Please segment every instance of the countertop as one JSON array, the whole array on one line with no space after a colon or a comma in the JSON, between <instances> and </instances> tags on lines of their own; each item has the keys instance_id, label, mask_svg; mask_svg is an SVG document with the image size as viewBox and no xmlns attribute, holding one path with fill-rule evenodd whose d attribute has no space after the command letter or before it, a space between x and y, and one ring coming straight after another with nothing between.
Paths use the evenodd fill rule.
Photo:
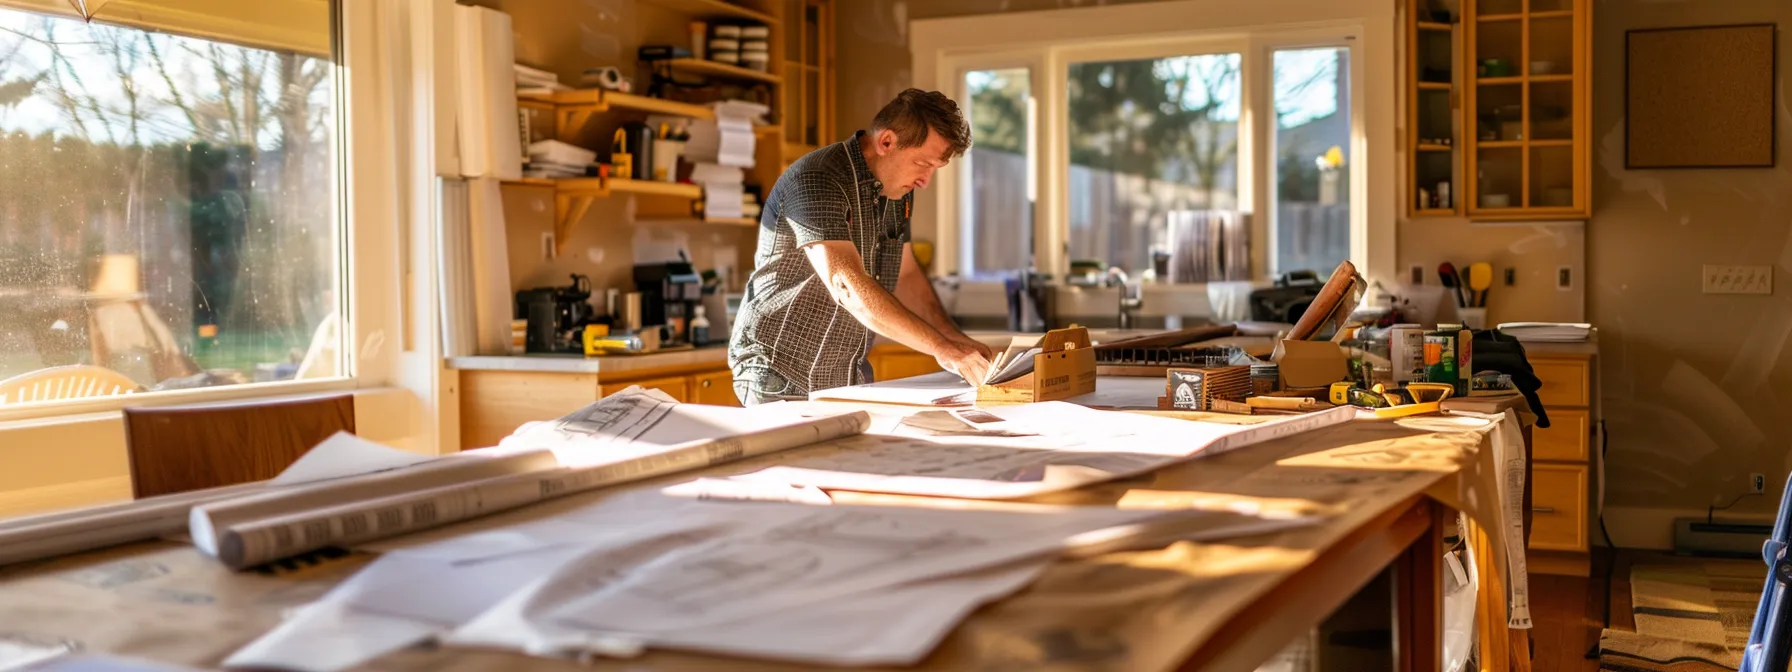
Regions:
<instances>
[{"instance_id":1,"label":"countertop","mask_svg":"<svg viewBox=\"0 0 1792 672\"><path fill-rule=\"evenodd\" d=\"M637 355L617 355L594 357L572 354L534 354L499 356L473 356L451 357L447 359L448 368L459 370L564 373L621 374L644 370L680 367L726 366L727 348L724 343L688 350L669 351Z\"/></svg>"},{"instance_id":2,"label":"countertop","mask_svg":"<svg viewBox=\"0 0 1792 672\"><path fill-rule=\"evenodd\" d=\"M457 370L605 374L622 374L645 370L684 367L725 366L727 348L724 343L695 349L636 355L618 355L598 357L575 355L534 354L505 356L473 356L451 357L446 360L448 368ZM1596 338L1584 342L1566 343L1526 341L1523 346L1531 354L1596 355L1598 349ZM1004 348L1019 333L1002 331L970 331L967 335L994 348ZM1156 333L1162 330L1091 330L1091 339L1097 342ZM878 337L874 345L899 345Z\"/></svg>"}]
</instances>

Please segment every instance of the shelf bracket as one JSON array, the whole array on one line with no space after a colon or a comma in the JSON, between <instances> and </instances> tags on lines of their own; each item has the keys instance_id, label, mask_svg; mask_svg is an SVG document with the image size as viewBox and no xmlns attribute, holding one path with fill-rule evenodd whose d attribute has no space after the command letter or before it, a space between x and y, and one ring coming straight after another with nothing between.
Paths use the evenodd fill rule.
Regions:
<instances>
[{"instance_id":1,"label":"shelf bracket","mask_svg":"<svg viewBox=\"0 0 1792 672\"><path fill-rule=\"evenodd\" d=\"M563 142L569 142L590 121L592 117L609 109L609 105L602 103L580 103L578 104L562 104L556 105L556 137Z\"/></svg>"},{"instance_id":2,"label":"shelf bracket","mask_svg":"<svg viewBox=\"0 0 1792 672\"><path fill-rule=\"evenodd\" d=\"M606 182L603 187L593 190L563 191L555 195L557 217L555 221L555 253L557 257L563 254L572 230L587 214L596 199L608 196L609 191Z\"/></svg>"}]
</instances>

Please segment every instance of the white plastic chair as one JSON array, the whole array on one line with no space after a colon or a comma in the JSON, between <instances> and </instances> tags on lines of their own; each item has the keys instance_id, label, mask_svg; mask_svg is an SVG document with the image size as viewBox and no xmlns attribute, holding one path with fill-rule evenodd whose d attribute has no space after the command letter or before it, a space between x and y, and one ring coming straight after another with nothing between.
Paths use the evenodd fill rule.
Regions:
<instances>
[{"instance_id":1,"label":"white plastic chair","mask_svg":"<svg viewBox=\"0 0 1792 672\"><path fill-rule=\"evenodd\" d=\"M43 369L0 380L0 404L9 404L86 398L136 393L141 389L139 384L122 374L103 367L87 365L68 365Z\"/></svg>"}]
</instances>

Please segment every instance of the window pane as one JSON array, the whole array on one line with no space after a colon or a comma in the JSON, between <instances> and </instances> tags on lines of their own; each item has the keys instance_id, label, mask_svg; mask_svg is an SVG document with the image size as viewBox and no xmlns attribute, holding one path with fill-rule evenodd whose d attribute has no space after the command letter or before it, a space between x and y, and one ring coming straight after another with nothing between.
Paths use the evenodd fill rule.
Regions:
<instances>
[{"instance_id":1,"label":"window pane","mask_svg":"<svg viewBox=\"0 0 1792 672\"><path fill-rule=\"evenodd\" d=\"M335 187L334 64L327 59L7 10L0 10L0 161L0 405L42 400L45 389L60 397L190 388L343 374L339 360L340 219ZM90 385L39 385L37 394L22 391L21 376L69 379L76 373L104 382Z\"/></svg>"},{"instance_id":2,"label":"window pane","mask_svg":"<svg viewBox=\"0 0 1792 672\"><path fill-rule=\"evenodd\" d=\"M1240 55L1212 54L1148 60L1073 63L1068 71L1069 151L1069 250L1073 265L1082 260L1122 268L1133 276L1180 282L1249 279L1249 230L1237 207L1237 158L1240 100Z\"/></svg>"},{"instance_id":3,"label":"window pane","mask_svg":"<svg viewBox=\"0 0 1792 672\"><path fill-rule=\"evenodd\" d=\"M1033 209L1029 194L1027 140L1032 131L1029 124L1030 82L1028 68L970 71L964 76L969 120L973 128L973 147L963 159L964 185L960 200L962 226L960 272L967 277L989 276L1026 267L1033 240Z\"/></svg>"},{"instance_id":4,"label":"window pane","mask_svg":"<svg viewBox=\"0 0 1792 672\"><path fill-rule=\"evenodd\" d=\"M1274 268L1277 273L1310 269L1325 277L1350 255L1349 153L1351 128L1349 100L1348 48L1320 48L1276 51L1274 55L1274 103L1277 121L1274 148L1276 170L1274 184L1275 204L1273 226L1276 239Z\"/></svg>"}]
</instances>

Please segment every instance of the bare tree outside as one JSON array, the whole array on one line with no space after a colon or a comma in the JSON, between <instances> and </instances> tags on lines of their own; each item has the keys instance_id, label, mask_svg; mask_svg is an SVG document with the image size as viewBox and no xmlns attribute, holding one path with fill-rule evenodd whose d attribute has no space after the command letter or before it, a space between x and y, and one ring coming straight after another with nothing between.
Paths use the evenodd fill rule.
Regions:
<instances>
[{"instance_id":1,"label":"bare tree outside","mask_svg":"<svg viewBox=\"0 0 1792 672\"><path fill-rule=\"evenodd\" d=\"M54 366L92 364L115 369L150 390L291 378L315 331L338 306L340 216L335 184L334 63L326 56L277 51L0 8L0 379Z\"/></svg>"}]
</instances>

